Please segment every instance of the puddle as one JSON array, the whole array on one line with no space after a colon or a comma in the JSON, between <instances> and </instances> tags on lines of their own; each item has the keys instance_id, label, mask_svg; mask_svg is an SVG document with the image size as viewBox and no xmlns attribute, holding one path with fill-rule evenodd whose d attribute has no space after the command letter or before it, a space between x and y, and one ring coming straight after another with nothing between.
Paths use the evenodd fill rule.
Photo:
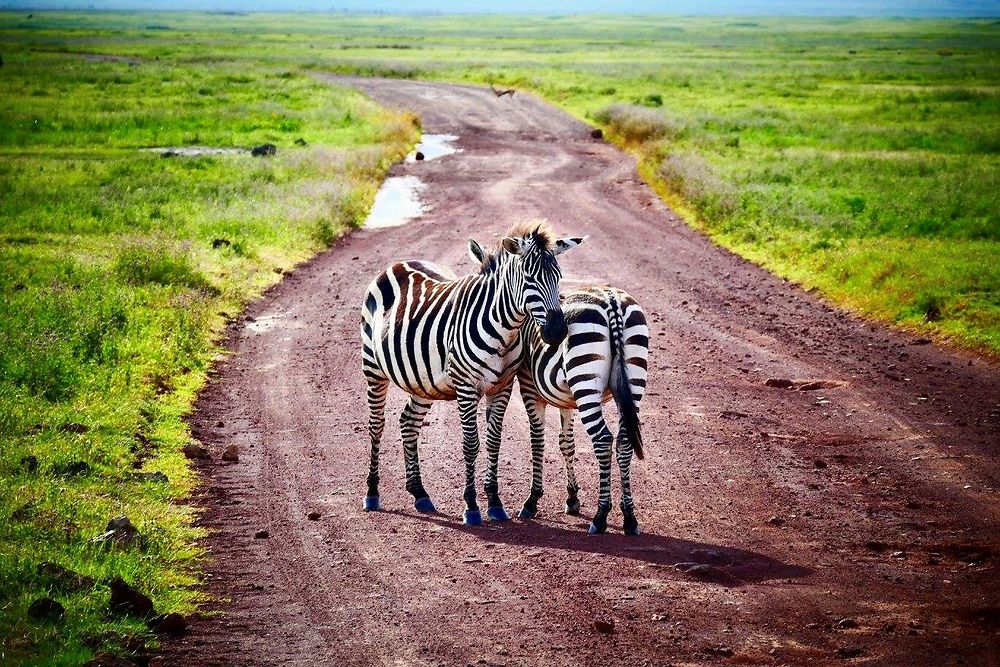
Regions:
<instances>
[{"instance_id":1,"label":"puddle","mask_svg":"<svg viewBox=\"0 0 1000 667\"><path fill-rule=\"evenodd\" d=\"M421 215L427 210L424 204L420 201L419 193L426 185L416 176L387 177L377 193L370 213L364 225L365 228L382 228L400 226Z\"/></svg>"},{"instance_id":2,"label":"puddle","mask_svg":"<svg viewBox=\"0 0 1000 667\"><path fill-rule=\"evenodd\" d=\"M406 158L405 162L416 162L415 155L418 151L424 154L424 161L431 160L462 151L462 149L456 147L452 143L458 140L459 136L448 134L424 134L414 150Z\"/></svg>"},{"instance_id":3,"label":"puddle","mask_svg":"<svg viewBox=\"0 0 1000 667\"><path fill-rule=\"evenodd\" d=\"M194 157L206 155L236 154L249 153L248 149L241 148L221 147L195 146L186 146L182 147L158 147L141 149L148 152L154 152L159 153L165 157Z\"/></svg>"}]
</instances>

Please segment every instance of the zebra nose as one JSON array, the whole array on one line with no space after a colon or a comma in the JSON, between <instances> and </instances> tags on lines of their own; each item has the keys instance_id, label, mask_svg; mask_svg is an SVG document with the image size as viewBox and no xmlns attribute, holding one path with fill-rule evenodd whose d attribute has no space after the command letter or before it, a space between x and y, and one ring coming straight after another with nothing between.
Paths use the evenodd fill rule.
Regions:
<instances>
[{"instance_id":1,"label":"zebra nose","mask_svg":"<svg viewBox=\"0 0 1000 667\"><path fill-rule=\"evenodd\" d=\"M541 335L543 340L546 344L553 345L561 343L567 334L567 327L562 309L553 309L547 311L546 319L545 323L541 329Z\"/></svg>"}]
</instances>

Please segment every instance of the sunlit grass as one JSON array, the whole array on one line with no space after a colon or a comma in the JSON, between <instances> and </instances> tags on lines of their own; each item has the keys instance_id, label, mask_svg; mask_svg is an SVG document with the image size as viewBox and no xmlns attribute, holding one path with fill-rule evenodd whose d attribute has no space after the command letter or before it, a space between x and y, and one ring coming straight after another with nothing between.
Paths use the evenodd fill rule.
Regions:
<instances>
[{"instance_id":1,"label":"sunlit grass","mask_svg":"<svg viewBox=\"0 0 1000 667\"><path fill-rule=\"evenodd\" d=\"M326 246L345 229L360 223L385 170L413 142L417 131L410 118L382 111L358 95L300 75L264 67L109 62L20 50L4 42L3 94L0 98L0 554L0 664L79 665L96 650L130 651L153 640L142 621L110 615L108 582L118 575L153 598L157 611L190 613L198 599L197 561L201 556L191 507L180 502L195 481L180 449L191 439L184 418L208 372L223 323L288 269ZM165 158L147 147L195 145L246 147L267 141L280 146L277 155L265 159L243 154ZM91 541L113 517L126 514L146 539L145 547L107 549ZM95 580L79 591L61 587L37 571L42 562L52 562ZM66 607L65 619L54 623L31 619L26 612L32 600L51 595ZM168 481L149 480L136 473L164 472Z\"/></svg>"}]
</instances>

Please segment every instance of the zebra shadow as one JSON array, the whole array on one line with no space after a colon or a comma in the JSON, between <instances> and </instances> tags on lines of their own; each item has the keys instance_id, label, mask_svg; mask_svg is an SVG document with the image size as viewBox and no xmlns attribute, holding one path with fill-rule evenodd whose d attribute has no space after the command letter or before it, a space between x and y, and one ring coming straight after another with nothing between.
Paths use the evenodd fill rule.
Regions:
<instances>
[{"instance_id":1,"label":"zebra shadow","mask_svg":"<svg viewBox=\"0 0 1000 667\"><path fill-rule=\"evenodd\" d=\"M735 587L775 580L791 580L810 576L815 571L810 568L782 562L769 556L744 549L647 533L632 537L615 532L594 536L587 534L587 521L581 520L578 526L567 525L564 521L542 518L493 523L480 527L467 527L460 520L440 515L418 515L400 512L400 516L433 523L443 527L463 532L488 544L502 544L530 549L556 550L579 554L589 554L634 561L661 569L665 575L687 578L721 586ZM528 557L545 556L545 550L532 555L529 550Z\"/></svg>"}]
</instances>

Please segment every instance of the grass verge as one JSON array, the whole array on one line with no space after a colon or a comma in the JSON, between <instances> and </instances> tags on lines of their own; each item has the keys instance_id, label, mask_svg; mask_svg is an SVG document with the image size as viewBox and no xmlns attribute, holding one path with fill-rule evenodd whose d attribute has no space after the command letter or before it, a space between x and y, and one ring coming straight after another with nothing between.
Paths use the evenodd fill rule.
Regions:
<instances>
[{"instance_id":1,"label":"grass verge","mask_svg":"<svg viewBox=\"0 0 1000 667\"><path fill-rule=\"evenodd\" d=\"M319 83L308 76L266 66L150 60L139 63L33 51L10 41L10 31L1 32L3 95L0 102L0 488L0 664L77 666L98 651L134 653L154 641L141 619L109 612L109 581L118 576L151 597L157 611L189 613L197 602L198 531L192 527L193 510L182 502L196 481L180 450L191 438L184 420L218 350L215 343L225 321L297 263L320 251L343 231L360 223L388 166L406 152L418 133L412 118L380 110L356 93ZM168 158L150 147L182 146L245 147L266 142L277 144L277 155L259 158L243 153ZM93 540L118 515L127 515L143 538L130 545L112 546ZM39 598L53 598L65 608L62 618L34 618L28 608Z\"/></svg>"}]
</instances>

